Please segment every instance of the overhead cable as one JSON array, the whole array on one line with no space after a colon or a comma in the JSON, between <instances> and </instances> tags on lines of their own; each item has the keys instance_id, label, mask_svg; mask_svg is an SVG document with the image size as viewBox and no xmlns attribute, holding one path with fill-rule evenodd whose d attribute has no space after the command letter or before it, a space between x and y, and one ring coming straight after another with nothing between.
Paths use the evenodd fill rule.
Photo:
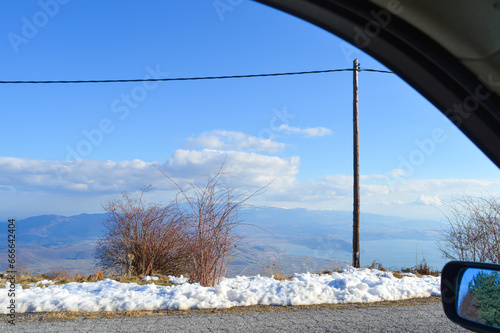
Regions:
<instances>
[{"instance_id":1,"label":"overhead cable","mask_svg":"<svg viewBox=\"0 0 500 333\"><path fill-rule=\"evenodd\" d=\"M228 79L247 78L261 77L284 76L327 73L338 72L353 71L352 67L351 68L341 69L319 70L313 71L289 72L278 73L256 74L237 75L221 76L190 77L164 78L154 78L132 79L118 79L96 80L12 80L8 81L2 80L0 84L74 84L97 83L118 83L141 82L150 82L173 81L183 81L206 80ZM394 72L372 69L359 69L359 71L386 73L392 73Z\"/></svg>"}]
</instances>

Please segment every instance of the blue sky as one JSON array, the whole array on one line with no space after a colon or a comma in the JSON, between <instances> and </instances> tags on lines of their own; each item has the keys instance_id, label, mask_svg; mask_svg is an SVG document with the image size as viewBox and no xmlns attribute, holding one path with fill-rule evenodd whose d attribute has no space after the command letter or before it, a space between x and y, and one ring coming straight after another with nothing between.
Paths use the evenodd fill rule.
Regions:
<instances>
[{"instance_id":1,"label":"blue sky","mask_svg":"<svg viewBox=\"0 0 500 333\"><path fill-rule=\"evenodd\" d=\"M3 218L53 213L69 215L102 211L99 205L125 190L132 192L152 183L155 190L150 194L154 199L168 201L172 194L171 185L151 164L157 165L179 182L188 182L215 171L224 159L230 184L250 190L273 182L265 193L254 199L255 204L291 208L351 210L352 204L352 72L283 77L179 82L64 85L1 85L2 130L0 134L0 213ZM42 0L27 2L4 2L0 4L0 24L1 80L57 80L208 76L303 71L351 67L354 58L358 58L362 68L387 69L360 50L308 23L252 1L98 1ZM394 74L361 72L359 80L360 98L360 163L363 212L421 218L440 218L443 202L458 194L481 195L498 192L500 181L498 170L476 147L427 101Z\"/></svg>"}]
</instances>

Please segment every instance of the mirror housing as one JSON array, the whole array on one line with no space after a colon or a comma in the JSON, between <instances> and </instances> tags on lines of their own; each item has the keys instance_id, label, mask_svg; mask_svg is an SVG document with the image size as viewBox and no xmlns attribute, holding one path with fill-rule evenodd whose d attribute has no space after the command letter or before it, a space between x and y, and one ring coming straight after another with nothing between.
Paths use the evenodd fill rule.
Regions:
<instances>
[{"instance_id":1,"label":"mirror housing","mask_svg":"<svg viewBox=\"0 0 500 333\"><path fill-rule=\"evenodd\" d=\"M500 311L494 315L496 324L490 325L485 322L489 322L477 313L480 303L474 295L480 287L478 281L487 280L493 281L498 288L498 293L488 292L488 300L491 301L500 308L500 265L474 262L467 262L453 261L446 264L442 270L441 281L441 295L444 312L449 319L467 329L477 332L500 332ZM465 311L461 307L467 297L469 299L475 297L473 302L467 301L467 303L474 304L473 309L474 314ZM483 303L481 307L494 312L497 307L492 305Z\"/></svg>"}]
</instances>

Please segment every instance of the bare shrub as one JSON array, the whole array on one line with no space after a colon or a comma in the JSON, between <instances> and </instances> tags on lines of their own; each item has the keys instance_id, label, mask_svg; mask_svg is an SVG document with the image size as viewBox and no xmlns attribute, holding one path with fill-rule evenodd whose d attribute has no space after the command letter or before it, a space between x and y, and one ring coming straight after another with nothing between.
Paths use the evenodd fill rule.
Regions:
<instances>
[{"instance_id":1,"label":"bare shrub","mask_svg":"<svg viewBox=\"0 0 500 333\"><path fill-rule=\"evenodd\" d=\"M186 228L189 235L191 255L188 264L189 277L191 282L198 282L203 286L214 286L225 274L227 266L232 258L232 252L241 238L233 233L233 229L242 223L239 219L239 210L248 200L263 189L263 187L249 195L245 195L228 186L222 182L224 163L216 174L208 177L206 183L199 185L193 182L186 189L181 187L171 178L158 168L158 170L178 188L177 199L175 203L181 216L182 223Z\"/></svg>"},{"instance_id":2,"label":"bare shrub","mask_svg":"<svg viewBox=\"0 0 500 333\"><path fill-rule=\"evenodd\" d=\"M449 212L445 214L447 225L444 230L442 239L438 242L438 246L444 257L448 259L455 260L487 262L500 263L500 201L498 197L491 196L486 198L478 198L465 195L446 203Z\"/></svg>"},{"instance_id":3,"label":"bare shrub","mask_svg":"<svg viewBox=\"0 0 500 333\"><path fill-rule=\"evenodd\" d=\"M28 261L22 260L21 259L17 265L17 274L19 278L29 278L34 276L33 271L33 270L28 267Z\"/></svg>"},{"instance_id":4,"label":"bare shrub","mask_svg":"<svg viewBox=\"0 0 500 333\"><path fill-rule=\"evenodd\" d=\"M157 168L163 174L177 187L178 191L175 201L165 207L155 203L145 203L142 196L149 188L144 189L137 197L133 197L128 193L124 192L121 199L112 200L102 208L109 213L104 225L106 232L97 245L95 256L98 266L108 272L114 271L120 275L139 276L158 274L177 276L183 274L189 276L191 282L198 282L204 286L214 286L225 274L227 265L233 257L232 252L240 238L233 233L233 229L240 224L239 210L252 197L265 188L261 188L247 196L225 185L221 180L225 174L222 166L214 176L209 176L203 185L192 183L186 188L182 188L174 180Z\"/></svg>"},{"instance_id":5,"label":"bare shrub","mask_svg":"<svg viewBox=\"0 0 500 333\"><path fill-rule=\"evenodd\" d=\"M150 189L145 187L137 197L133 197L128 193L124 192L121 199L112 200L102 207L109 214L104 224L106 231L102 239L98 242L95 255L97 266L107 270L114 269L120 274L150 275L154 272L173 275L179 275L185 273L187 263L191 255L188 236L182 218L175 205L162 206L156 203L146 203L142 196Z\"/></svg>"}]
</instances>

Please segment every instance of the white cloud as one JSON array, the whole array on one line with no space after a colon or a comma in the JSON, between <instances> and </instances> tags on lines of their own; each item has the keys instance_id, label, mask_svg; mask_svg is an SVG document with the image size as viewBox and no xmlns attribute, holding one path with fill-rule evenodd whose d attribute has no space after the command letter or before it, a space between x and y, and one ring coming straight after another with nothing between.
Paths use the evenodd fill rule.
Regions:
<instances>
[{"instance_id":1,"label":"white cloud","mask_svg":"<svg viewBox=\"0 0 500 333\"><path fill-rule=\"evenodd\" d=\"M304 128L292 127L288 125L284 124L283 124L279 126L278 130L286 133L293 134L300 134L305 136L306 137L318 137L330 135L333 133L330 129L324 127Z\"/></svg>"},{"instance_id":2,"label":"white cloud","mask_svg":"<svg viewBox=\"0 0 500 333\"><path fill-rule=\"evenodd\" d=\"M5 157L0 157L0 185L24 189L59 190L77 192L111 192L135 189L148 185L159 178L155 169L152 164L137 160L116 162L79 159L70 162L52 161Z\"/></svg>"},{"instance_id":3,"label":"white cloud","mask_svg":"<svg viewBox=\"0 0 500 333\"><path fill-rule=\"evenodd\" d=\"M299 172L300 158L296 156L286 159L275 156L269 156L260 154L230 150L226 151L210 149L205 149L200 151L179 149L170 157L163 167L175 177L186 179L193 179L205 175L216 172L224 162L224 170L227 172L232 184L250 186L264 186L273 181L273 186L287 186L296 183L296 176Z\"/></svg>"},{"instance_id":4,"label":"white cloud","mask_svg":"<svg viewBox=\"0 0 500 333\"><path fill-rule=\"evenodd\" d=\"M440 219L442 214L436 207L439 207L454 194L466 192L479 197L489 193L497 193L500 186L500 180L460 179L406 179L396 187L392 187L384 175L361 175L361 208L362 212L408 217L412 218L417 217ZM298 183L294 186L285 190L273 192L266 198L270 204L286 208L328 209L347 210L352 210L352 176L344 175L330 175L317 179ZM432 197L427 193L433 193Z\"/></svg>"},{"instance_id":5,"label":"white cloud","mask_svg":"<svg viewBox=\"0 0 500 333\"><path fill-rule=\"evenodd\" d=\"M406 179L390 189L394 192L401 192L417 194L435 193L437 195L454 193L458 194L466 192L469 194L477 196L481 196L488 192L493 193L498 193L498 189L500 188L500 180L476 179Z\"/></svg>"},{"instance_id":6,"label":"white cloud","mask_svg":"<svg viewBox=\"0 0 500 333\"><path fill-rule=\"evenodd\" d=\"M385 185L362 184L361 184L360 183L361 195L371 196L380 195L386 195L390 193L389 187Z\"/></svg>"},{"instance_id":7,"label":"white cloud","mask_svg":"<svg viewBox=\"0 0 500 333\"><path fill-rule=\"evenodd\" d=\"M221 130L213 130L202 133L199 137L188 139L190 143L190 147L194 147L224 150L248 150L256 152L262 152L275 153L285 148L286 144L267 139L263 139L240 132Z\"/></svg>"},{"instance_id":8,"label":"white cloud","mask_svg":"<svg viewBox=\"0 0 500 333\"><path fill-rule=\"evenodd\" d=\"M402 176L406 173L406 171L402 169L394 169L390 171L389 170L388 175L389 175L396 178Z\"/></svg>"},{"instance_id":9,"label":"white cloud","mask_svg":"<svg viewBox=\"0 0 500 333\"><path fill-rule=\"evenodd\" d=\"M269 156L253 153L204 149L200 151L190 150L178 150L164 163L149 163L137 159L130 161L105 161L78 159L70 162L37 160L18 158L0 157L0 189L13 191L17 189L30 190L83 192L94 193L110 193L124 191L135 191L150 184L159 189L171 189L172 185L154 166L158 167L177 182L189 182L204 176L213 175L225 163L224 170L228 173L226 180L237 186L264 186L273 181L273 186L289 186L295 183L300 161L299 157L293 157L286 159L274 156Z\"/></svg>"},{"instance_id":10,"label":"white cloud","mask_svg":"<svg viewBox=\"0 0 500 333\"><path fill-rule=\"evenodd\" d=\"M353 181L353 177L345 175L328 175L316 180L309 180L305 182L295 184L294 186L276 190L269 193L266 199L279 207L292 208L323 209L329 209L348 210L352 209ZM386 185L368 184L363 183L360 185L362 198L366 203L366 198L374 196L377 200L383 196L389 194L389 189ZM362 178L372 179L373 178L378 179L381 177L375 177L367 176Z\"/></svg>"},{"instance_id":11,"label":"white cloud","mask_svg":"<svg viewBox=\"0 0 500 333\"><path fill-rule=\"evenodd\" d=\"M106 196L110 197L124 190L133 192L151 184L157 190L155 195L162 200L166 200L173 192L164 192L175 187L158 171L152 163L139 160L125 161L104 161L79 159L70 162L37 160L7 157L0 157L0 200L5 203L10 203L7 207L18 207L20 199L31 207L45 207L40 203L48 200L46 213L58 213L53 209L66 209L77 206L79 201L71 201L74 194L78 196L82 202L96 202ZM222 179L230 185L251 190L272 183L263 194L254 198L252 204L292 208L352 210L352 175L329 175L313 179L297 181L301 159L297 156L286 158L233 150L204 149L198 150L178 149L164 163L156 162L157 166L176 181L182 184L213 174L225 163L225 171L230 173ZM384 175L361 175L361 207L363 212L405 216L422 216L435 217L441 214L437 209L454 194L466 193L475 196L498 193L500 186L500 180L462 179L406 179L392 188ZM99 210L98 202L95 209Z\"/></svg>"},{"instance_id":12,"label":"white cloud","mask_svg":"<svg viewBox=\"0 0 500 333\"><path fill-rule=\"evenodd\" d=\"M384 201L383 200L382 205L388 206L395 205L404 205L408 204L408 203L401 200L395 200L390 202L388 201Z\"/></svg>"},{"instance_id":13,"label":"white cloud","mask_svg":"<svg viewBox=\"0 0 500 333\"><path fill-rule=\"evenodd\" d=\"M415 202L418 204L420 204L430 206L442 206L443 204L442 202L437 195L433 197L424 195L421 195L419 199Z\"/></svg>"}]
</instances>

